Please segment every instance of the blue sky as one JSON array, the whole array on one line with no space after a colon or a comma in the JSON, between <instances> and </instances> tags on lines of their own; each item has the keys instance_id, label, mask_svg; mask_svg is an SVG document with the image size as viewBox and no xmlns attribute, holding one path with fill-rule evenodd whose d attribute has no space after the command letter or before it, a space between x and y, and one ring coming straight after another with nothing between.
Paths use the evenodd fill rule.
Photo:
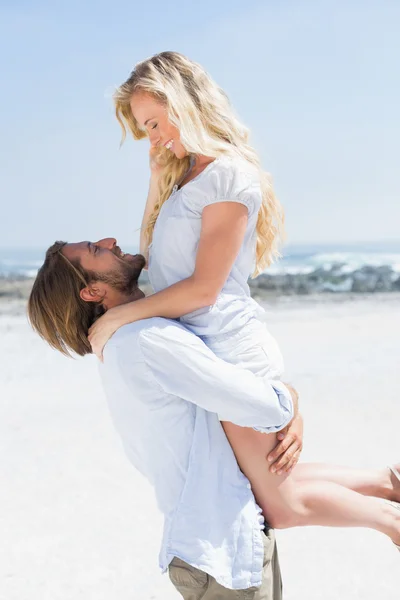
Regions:
<instances>
[{"instance_id":1,"label":"blue sky","mask_svg":"<svg viewBox=\"0 0 400 600\"><path fill-rule=\"evenodd\" d=\"M337 242L400 239L400 191L399 174L400 38L398 31L400 4L397 0L232 1L177 2L91 1L36 1L0 0L0 246L48 246L56 239L77 240L116 236L121 244L136 243L148 185L147 141L129 142L119 149L120 129L114 117L111 96L113 87L123 82L136 62L165 49L180 51L204 65L218 83L226 90L240 117L251 128L253 143L260 153L264 167L273 174L277 192L286 210L288 235L291 242Z\"/></svg>"}]
</instances>

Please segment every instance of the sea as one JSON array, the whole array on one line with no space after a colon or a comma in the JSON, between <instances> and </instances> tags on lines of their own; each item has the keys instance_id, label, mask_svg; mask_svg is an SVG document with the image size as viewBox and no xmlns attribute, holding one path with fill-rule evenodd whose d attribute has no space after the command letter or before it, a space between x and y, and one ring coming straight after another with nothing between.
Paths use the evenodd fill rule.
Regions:
<instances>
[{"instance_id":1,"label":"sea","mask_svg":"<svg viewBox=\"0 0 400 600\"><path fill-rule=\"evenodd\" d=\"M345 244L324 243L314 244L289 244L284 249L282 258L266 270L269 275L282 274L308 274L320 269L328 271L334 267L339 268L342 273L351 273L367 266L378 268L384 266L388 267L396 274L400 274L400 240L396 241L351 243ZM44 260L45 248L0 248L0 276L7 277L23 276L28 277L34 277ZM124 252L137 253L137 247L124 247Z\"/></svg>"}]
</instances>

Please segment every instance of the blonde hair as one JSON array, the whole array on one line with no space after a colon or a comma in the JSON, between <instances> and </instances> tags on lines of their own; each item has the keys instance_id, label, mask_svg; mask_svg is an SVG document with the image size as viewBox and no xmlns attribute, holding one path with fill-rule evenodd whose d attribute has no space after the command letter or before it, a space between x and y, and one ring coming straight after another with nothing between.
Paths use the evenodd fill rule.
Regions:
<instances>
[{"instance_id":1,"label":"blonde hair","mask_svg":"<svg viewBox=\"0 0 400 600\"><path fill-rule=\"evenodd\" d=\"M260 181L263 201L258 216L257 224L256 267L252 277L258 276L279 254L278 247L279 242L284 236L284 220L283 209L275 196L269 174L262 171L259 159L255 151L248 143L249 131L236 117L226 94L215 83L200 65L175 52L163 52L137 64L127 80L114 93L116 116L122 128L124 142L128 128L136 140L146 137L147 133L140 128L133 115L130 103L134 93L139 92L149 93L167 108L169 120L179 130L181 143L189 154L201 155L216 158L223 154L241 157L257 167L260 172ZM179 159L165 148L160 148L158 160L162 167L159 183L159 197L149 218L146 229L147 241L151 242L155 223L163 204L170 196L174 185L182 178L188 169L190 160L189 156Z\"/></svg>"}]
</instances>

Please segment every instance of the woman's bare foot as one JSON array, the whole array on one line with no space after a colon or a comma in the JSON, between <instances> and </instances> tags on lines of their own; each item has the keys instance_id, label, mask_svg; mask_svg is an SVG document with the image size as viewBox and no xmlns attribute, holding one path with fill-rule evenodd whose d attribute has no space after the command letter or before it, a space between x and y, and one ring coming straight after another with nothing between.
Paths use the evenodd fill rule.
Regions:
<instances>
[{"instance_id":1,"label":"woman's bare foot","mask_svg":"<svg viewBox=\"0 0 400 600\"><path fill-rule=\"evenodd\" d=\"M397 513L398 514L393 516L395 516L395 522L396 536L391 538L393 539L392 540L395 545L400 552L400 503L391 501L388 504L392 507L396 509Z\"/></svg>"},{"instance_id":2,"label":"woman's bare foot","mask_svg":"<svg viewBox=\"0 0 400 600\"><path fill-rule=\"evenodd\" d=\"M388 487L390 494L389 499L395 502L400 502L400 462L387 469L389 477Z\"/></svg>"}]
</instances>

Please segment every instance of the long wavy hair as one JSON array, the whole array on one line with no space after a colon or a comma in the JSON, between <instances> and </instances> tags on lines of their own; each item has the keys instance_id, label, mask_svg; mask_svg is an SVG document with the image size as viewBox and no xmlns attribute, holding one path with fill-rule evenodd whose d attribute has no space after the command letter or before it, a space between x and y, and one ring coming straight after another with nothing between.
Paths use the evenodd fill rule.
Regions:
<instances>
[{"instance_id":1,"label":"long wavy hair","mask_svg":"<svg viewBox=\"0 0 400 600\"><path fill-rule=\"evenodd\" d=\"M80 298L80 291L96 278L97 274L84 269L78 261L72 262L61 252L67 242L57 241L47 250L44 263L39 270L31 291L28 303L28 318L33 329L53 348L68 356L73 352L81 356L92 353L92 349L88 339L88 330L98 317L106 311L100 303L86 302Z\"/></svg>"},{"instance_id":2,"label":"long wavy hair","mask_svg":"<svg viewBox=\"0 0 400 600\"><path fill-rule=\"evenodd\" d=\"M114 93L116 116L123 130L122 144L129 129L136 141L148 135L139 125L133 115L130 103L134 92L145 92L150 94L167 108L169 120L179 130L181 142L189 154L201 155L216 158L223 154L241 157L257 167L260 173L260 182L263 198L257 221L256 267L252 277L261 273L279 254L278 248L280 240L284 238L284 212L274 193L270 175L262 170L257 153L248 143L249 131L237 118L226 94L216 84L201 66L181 54L167 51L156 55L137 64L127 80ZM182 178L189 167L190 156L180 159L165 148L160 148L157 159L162 168L159 180L159 197L148 220L145 232L149 245L152 239L154 226L162 206L171 194L173 186Z\"/></svg>"}]
</instances>

